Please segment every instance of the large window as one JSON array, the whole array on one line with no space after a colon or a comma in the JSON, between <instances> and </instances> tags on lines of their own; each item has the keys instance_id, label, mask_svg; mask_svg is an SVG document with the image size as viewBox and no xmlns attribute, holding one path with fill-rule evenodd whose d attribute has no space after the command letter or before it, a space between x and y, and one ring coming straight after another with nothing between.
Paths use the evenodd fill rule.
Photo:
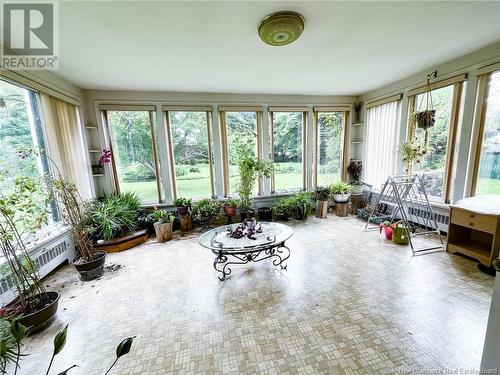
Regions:
<instances>
[{"instance_id":1,"label":"large window","mask_svg":"<svg viewBox=\"0 0 500 375\"><path fill-rule=\"evenodd\" d=\"M317 164L316 168L316 186L331 184L334 180L341 180L343 161L344 112L316 112L317 124L317 151L316 160Z\"/></svg>"},{"instance_id":2,"label":"large window","mask_svg":"<svg viewBox=\"0 0 500 375\"><path fill-rule=\"evenodd\" d=\"M486 77L487 85L486 90L487 96L484 105L487 107L483 109L484 113L482 128L482 134L480 134L480 154L479 163L476 174L475 190L475 194L479 195L484 194L500 194L500 70Z\"/></svg>"},{"instance_id":3,"label":"large window","mask_svg":"<svg viewBox=\"0 0 500 375\"><path fill-rule=\"evenodd\" d=\"M211 152L212 148L210 142L210 112L202 111L168 111L168 115L171 137L171 147L173 151L174 170L175 176L174 184L176 196L196 198L201 197L209 197L213 196L212 158Z\"/></svg>"},{"instance_id":4,"label":"large window","mask_svg":"<svg viewBox=\"0 0 500 375\"><path fill-rule=\"evenodd\" d=\"M388 177L394 175L396 171L397 161L397 152L399 135L400 111L400 100L395 100L389 102L367 108L366 115L366 147L364 155L363 176L363 180L368 183L373 185L376 190L379 190Z\"/></svg>"},{"instance_id":5,"label":"large window","mask_svg":"<svg viewBox=\"0 0 500 375\"><path fill-rule=\"evenodd\" d=\"M250 155L257 158L259 157L258 140L258 130L260 127L260 122L261 112L249 111L227 111L222 113L224 124L225 133L226 165L227 170L225 178L227 182L225 188L225 195L233 195L237 192L239 181L238 159L239 155ZM260 193L259 184L257 180L252 192L255 194Z\"/></svg>"},{"instance_id":6,"label":"large window","mask_svg":"<svg viewBox=\"0 0 500 375\"><path fill-rule=\"evenodd\" d=\"M282 112L276 111L271 113L272 125L272 145L273 157L275 164L275 171L273 181L273 192L279 192L297 190L301 190L305 188L304 161L303 154L304 146L304 142L303 138L305 129L305 119L304 112Z\"/></svg>"},{"instance_id":7,"label":"large window","mask_svg":"<svg viewBox=\"0 0 500 375\"><path fill-rule=\"evenodd\" d=\"M161 202L161 186L159 176L155 145L155 117L153 111L143 110L109 110L105 112L113 155L112 159L117 190L121 192L135 192L146 203Z\"/></svg>"},{"instance_id":8,"label":"large window","mask_svg":"<svg viewBox=\"0 0 500 375\"><path fill-rule=\"evenodd\" d=\"M2 156L0 160L0 172L2 176L0 180L0 189L6 193L12 188L16 176L26 176L42 182L42 177L49 173L49 165L45 156L46 150L44 131L41 121L39 107L39 101L37 93L17 86L8 82L0 80L0 141ZM26 158L20 162L18 151L28 148L36 148L41 152L28 153ZM54 222L58 220L56 207L52 206L49 222Z\"/></svg>"},{"instance_id":9,"label":"large window","mask_svg":"<svg viewBox=\"0 0 500 375\"><path fill-rule=\"evenodd\" d=\"M435 199L448 202L451 194L451 184L453 176L454 152L456 145L457 130L459 119L463 104L462 97L462 82L431 90L433 107L435 111L435 125L428 130L428 143L425 155L419 162L414 164L414 172L420 173L423 177L428 195ZM410 102L410 109L419 111L425 109L426 105L426 93L421 93L412 98ZM414 139L420 144L425 144L425 131L417 127L414 131Z\"/></svg>"}]
</instances>

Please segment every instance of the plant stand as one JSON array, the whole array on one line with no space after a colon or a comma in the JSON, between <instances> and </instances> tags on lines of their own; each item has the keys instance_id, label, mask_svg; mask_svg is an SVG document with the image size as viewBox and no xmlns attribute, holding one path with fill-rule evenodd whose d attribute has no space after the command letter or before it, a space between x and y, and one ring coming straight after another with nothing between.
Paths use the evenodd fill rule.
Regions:
<instances>
[{"instance_id":1,"label":"plant stand","mask_svg":"<svg viewBox=\"0 0 500 375\"><path fill-rule=\"evenodd\" d=\"M328 208L328 200L317 200L316 203L316 218L326 219L327 218Z\"/></svg>"},{"instance_id":2,"label":"plant stand","mask_svg":"<svg viewBox=\"0 0 500 375\"><path fill-rule=\"evenodd\" d=\"M350 196L351 202L351 214L356 215L362 199L363 197L363 192L359 192L361 193L351 193L351 198Z\"/></svg>"},{"instance_id":3,"label":"plant stand","mask_svg":"<svg viewBox=\"0 0 500 375\"><path fill-rule=\"evenodd\" d=\"M159 242L163 242L171 240L173 236L172 233L172 223L154 223L154 227L156 235L157 241Z\"/></svg>"},{"instance_id":4,"label":"plant stand","mask_svg":"<svg viewBox=\"0 0 500 375\"><path fill-rule=\"evenodd\" d=\"M193 229L193 225L192 220L190 215L181 215L180 218L180 223L181 231L185 232L190 231Z\"/></svg>"},{"instance_id":5,"label":"plant stand","mask_svg":"<svg viewBox=\"0 0 500 375\"><path fill-rule=\"evenodd\" d=\"M335 212L337 216L342 217L347 217L349 213L349 202L345 202L339 203L341 202L336 202L335 205Z\"/></svg>"}]
</instances>

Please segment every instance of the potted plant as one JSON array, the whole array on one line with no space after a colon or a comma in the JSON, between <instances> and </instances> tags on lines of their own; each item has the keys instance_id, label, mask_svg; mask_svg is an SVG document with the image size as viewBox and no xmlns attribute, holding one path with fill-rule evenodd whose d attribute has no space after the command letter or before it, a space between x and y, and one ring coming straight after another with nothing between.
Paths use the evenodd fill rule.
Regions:
<instances>
[{"instance_id":1,"label":"potted plant","mask_svg":"<svg viewBox=\"0 0 500 375\"><path fill-rule=\"evenodd\" d=\"M222 206L224 213L224 214L228 219L228 223L232 223L232 216L233 218L236 214L236 210L238 205L238 199L228 198L222 202Z\"/></svg>"},{"instance_id":2,"label":"potted plant","mask_svg":"<svg viewBox=\"0 0 500 375\"><path fill-rule=\"evenodd\" d=\"M107 252L113 252L122 251L128 249L146 241L148 236L147 229L137 230L138 220L138 216L140 212L140 198L134 193L126 192L128 193L106 195L103 199L94 199L87 204L84 214L84 222L87 234L94 242L94 247Z\"/></svg>"},{"instance_id":3,"label":"potted plant","mask_svg":"<svg viewBox=\"0 0 500 375\"><path fill-rule=\"evenodd\" d=\"M333 199L336 203L344 203L348 202L349 198L349 194L352 189L352 186L348 183L343 181L339 181L334 183L333 183L330 188Z\"/></svg>"},{"instance_id":4,"label":"potted plant","mask_svg":"<svg viewBox=\"0 0 500 375\"><path fill-rule=\"evenodd\" d=\"M407 141L403 146L403 158L402 158L404 165L406 175L410 175L413 169L414 163L420 163L425 155L427 151L427 146L418 144L414 141Z\"/></svg>"},{"instance_id":5,"label":"potted plant","mask_svg":"<svg viewBox=\"0 0 500 375\"><path fill-rule=\"evenodd\" d=\"M97 165L93 165L92 168L92 173L95 175L99 175L104 173L104 164L106 164L110 163L111 159L111 155L112 155L110 150L104 149L102 152Z\"/></svg>"},{"instance_id":6,"label":"potted plant","mask_svg":"<svg viewBox=\"0 0 500 375\"><path fill-rule=\"evenodd\" d=\"M351 183L353 188L353 192L359 193L362 192L362 186L360 182L360 180L362 169L362 164L361 160L351 160L350 163L347 168L347 172L348 172L351 178Z\"/></svg>"},{"instance_id":7,"label":"potted plant","mask_svg":"<svg viewBox=\"0 0 500 375\"><path fill-rule=\"evenodd\" d=\"M220 205L218 201L211 199L206 198L198 201L193 205L191 214L192 214L193 219L199 222L203 222L207 223L206 228L210 228L210 221L217 217L220 212Z\"/></svg>"},{"instance_id":8,"label":"potted plant","mask_svg":"<svg viewBox=\"0 0 500 375\"><path fill-rule=\"evenodd\" d=\"M17 375L21 359L26 356L21 350L24 340L28 335L28 331L29 327L23 325L18 317L2 317L0 320L0 341L2 344L2 350L0 350L0 374L6 374L10 364L14 367L14 375ZM47 369L44 373L49 374L55 358L63 349L66 343L68 328L67 324L62 330L57 333L53 340L53 348L51 357ZM115 349L116 357L104 375L109 373L116 364L119 358L129 353L135 336L123 339ZM67 375L71 369L79 366L76 363L57 375Z\"/></svg>"},{"instance_id":9,"label":"potted plant","mask_svg":"<svg viewBox=\"0 0 500 375\"><path fill-rule=\"evenodd\" d=\"M287 220L290 216L298 220L305 220L312 211L313 205L310 193L306 192L300 192L290 196L281 198L276 201L273 206L274 213L277 218L284 220Z\"/></svg>"},{"instance_id":10,"label":"potted plant","mask_svg":"<svg viewBox=\"0 0 500 375\"><path fill-rule=\"evenodd\" d=\"M330 190L328 187L322 186L317 186L314 193L314 197L316 200L316 217L319 218L327 218L328 206L330 194Z\"/></svg>"},{"instance_id":11,"label":"potted plant","mask_svg":"<svg viewBox=\"0 0 500 375\"><path fill-rule=\"evenodd\" d=\"M243 219L247 217L252 217L255 213L251 206L250 198L255 182L258 177L271 177L274 169L274 163L260 160L247 153L242 150L238 150L237 155L237 161L240 179L237 190L240 198L239 211L240 215Z\"/></svg>"},{"instance_id":12,"label":"potted plant","mask_svg":"<svg viewBox=\"0 0 500 375\"><path fill-rule=\"evenodd\" d=\"M33 332L44 328L57 312L60 293L53 291L47 291L38 274L38 266L30 257L25 243L27 236L32 234L44 224L47 220L49 197L36 181L27 177L17 177L14 181L13 188L9 191L3 188L0 192L0 243L3 256L9 269L10 277L17 293L17 299L10 307L2 309L2 314L14 313L21 316L19 321ZM0 176L4 177L6 173L0 173Z\"/></svg>"},{"instance_id":13,"label":"potted plant","mask_svg":"<svg viewBox=\"0 0 500 375\"><path fill-rule=\"evenodd\" d=\"M156 238L158 242L163 242L168 241L172 239L173 227L173 223L175 220L175 216L171 214L164 210L155 209L152 214L154 221L154 229L156 234Z\"/></svg>"},{"instance_id":14,"label":"potted plant","mask_svg":"<svg viewBox=\"0 0 500 375\"><path fill-rule=\"evenodd\" d=\"M174 205L176 208L180 216L185 216L190 214L190 212L192 204L192 199L188 198L182 198L182 197L174 200Z\"/></svg>"},{"instance_id":15,"label":"potted plant","mask_svg":"<svg viewBox=\"0 0 500 375\"><path fill-rule=\"evenodd\" d=\"M355 121L358 122L360 121L360 115L362 108L364 104L364 102L363 101L359 101L354 103L354 111L356 116L355 117Z\"/></svg>"}]
</instances>

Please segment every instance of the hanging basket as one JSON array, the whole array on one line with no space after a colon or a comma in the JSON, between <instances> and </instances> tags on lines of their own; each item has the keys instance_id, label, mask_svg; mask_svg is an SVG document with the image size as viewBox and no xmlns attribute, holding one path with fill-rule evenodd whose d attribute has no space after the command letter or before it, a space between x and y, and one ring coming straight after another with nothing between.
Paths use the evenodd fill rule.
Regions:
<instances>
[{"instance_id":1,"label":"hanging basket","mask_svg":"<svg viewBox=\"0 0 500 375\"><path fill-rule=\"evenodd\" d=\"M431 110L427 109L428 110L421 111L416 113L415 118L416 116L416 121L417 127L421 129L426 130L434 126L435 122L435 110Z\"/></svg>"}]
</instances>

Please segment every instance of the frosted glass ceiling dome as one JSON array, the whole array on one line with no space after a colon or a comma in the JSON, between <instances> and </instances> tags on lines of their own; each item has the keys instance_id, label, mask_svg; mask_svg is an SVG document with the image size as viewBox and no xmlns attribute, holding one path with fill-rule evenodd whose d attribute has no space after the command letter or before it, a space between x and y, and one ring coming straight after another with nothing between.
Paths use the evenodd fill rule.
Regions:
<instances>
[{"instance_id":1,"label":"frosted glass ceiling dome","mask_svg":"<svg viewBox=\"0 0 500 375\"><path fill-rule=\"evenodd\" d=\"M281 11L270 14L261 21L258 28L260 38L267 44L274 46L281 46L289 44L297 40L304 30L304 17L298 13L290 11Z\"/></svg>"}]
</instances>

